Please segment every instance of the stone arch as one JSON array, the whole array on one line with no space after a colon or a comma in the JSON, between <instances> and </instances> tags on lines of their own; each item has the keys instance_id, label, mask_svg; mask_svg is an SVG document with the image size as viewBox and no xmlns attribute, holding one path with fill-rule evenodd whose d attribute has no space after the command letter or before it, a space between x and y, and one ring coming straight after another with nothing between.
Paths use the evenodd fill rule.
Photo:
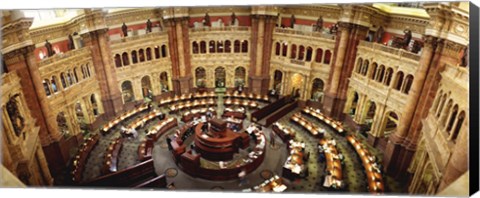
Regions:
<instances>
[{"instance_id":1,"label":"stone arch","mask_svg":"<svg viewBox=\"0 0 480 198\"><path fill-rule=\"evenodd\" d=\"M276 42L275 45L275 55L278 56L280 55L281 47L280 43L278 42Z\"/></svg>"},{"instance_id":2,"label":"stone arch","mask_svg":"<svg viewBox=\"0 0 480 198\"><path fill-rule=\"evenodd\" d=\"M220 66L216 68L215 69L215 87L225 87L226 83L226 71L224 67Z\"/></svg>"},{"instance_id":3,"label":"stone arch","mask_svg":"<svg viewBox=\"0 0 480 198\"><path fill-rule=\"evenodd\" d=\"M319 102L323 101L324 89L324 81L319 78L315 78L312 82L311 95L311 100Z\"/></svg>"},{"instance_id":4,"label":"stone arch","mask_svg":"<svg viewBox=\"0 0 480 198\"><path fill-rule=\"evenodd\" d=\"M56 119L58 128L60 133L62 133L64 136L68 137L72 134L70 134L70 130L68 125L66 117L64 112L59 112L57 115Z\"/></svg>"},{"instance_id":5,"label":"stone arch","mask_svg":"<svg viewBox=\"0 0 480 198\"><path fill-rule=\"evenodd\" d=\"M275 70L273 76L273 89L276 90L276 93L280 93L281 89L281 87L283 80L283 72L279 70Z\"/></svg>"},{"instance_id":6,"label":"stone arch","mask_svg":"<svg viewBox=\"0 0 480 198\"><path fill-rule=\"evenodd\" d=\"M377 70L378 64L375 62L372 63L371 71L369 72L370 74L369 78L373 80L375 79L377 72Z\"/></svg>"},{"instance_id":7,"label":"stone arch","mask_svg":"<svg viewBox=\"0 0 480 198\"><path fill-rule=\"evenodd\" d=\"M390 86L390 84L392 77L393 73L393 69L389 67L386 71L384 80L384 84L387 86Z\"/></svg>"},{"instance_id":8,"label":"stone arch","mask_svg":"<svg viewBox=\"0 0 480 198\"><path fill-rule=\"evenodd\" d=\"M242 42L242 53L247 53L248 51L248 42L249 41L245 40Z\"/></svg>"},{"instance_id":9,"label":"stone arch","mask_svg":"<svg viewBox=\"0 0 480 198\"><path fill-rule=\"evenodd\" d=\"M164 92L168 92L170 90L169 87L169 76L167 72L165 71L160 73L160 81L161 91Z\"/></svg>"},{"instance_id":10,"label":"stone arch","mask_svg":"<svg viewBox=\"0 0 480 198\"><path fill-rule=\"evenodd\" d=\"M52 93L50 84L50 80L46 79L44 79L43 82L44 89L47 96L50 96Z\"/></svg>"},{"instance_id":11,"label":"stone arch","mask_svg":"<svg viewBox=\"0 0 480 198\"><path fill-rule=\"evenodd\" d=\"M195 71L196 86L199 87L205 87L206 85L206 71L204 67L199 66L199 67L196 68Z\"/></svg>"},{"instance_id":12,"label":"stone arch","mask_svg":"<svg viewBox=\"0 0 480 198\"><path fill-rule=\"evenodd\" d=\"M230 40L226 40L225 42L224 51L226 53L231 53L232 52L231 45L231 41Z\"/></svg>"},{"instance_id":13,"label":"stone arch","mask_svg":"<svg viewBox=\"0 0 480 198\"><path fill-rule=\"evenodd\" d=\"M150 47L147 47L145 52L146 54L146 60L148 61L152 60L152 51Z\"/></svg>"},{"instance_id":14,"label":"stone arch","mask_svg":"<svg viewBox=\"0 0 480 198\"><path fill-rule=\"evenodd\" d=\"M313 50L312 47L308 46L310 47L307 47L306 53L306 57L305 60L309 62L312 61Z\"/></svg>"},{"instance_id":15,"label":"stone arch","mask_svg":"<svg viewBox=\"0 0 480 198\"><path fill-rule=\"evenodd\" d=\"M153 96L153 92L152 88L151 79L149 75L146 75L142 77L141 80L142 96L145 98L151 98Z\"/></svg>"},{"instance_id":16,"label":"stone arch","mask_svg":"<svg viewBox=\"0 0 480 198\"><path fill-rule=\"evenodd\" d=\"M168 56L167 47L166 45L162 45L161 48L161 53L162 57L167 57Z\"/></svg>"},{"instance_id":17,"label":"stone arch","mask_svg":"<svg viewBox=\"0 0 480 198\"><path fill-rule=\"evenodd\" d=\"M246 73L246 69L244 67L240 66L239 65L236 69L235 67L234 82L234 86L237 87L241 85L245 86Z\"/></svg>"},{"instance_id":18,"label":"stone arch","mask_svg":"<svg viewBox=\"0 0 480 198\"><path fill-rule=\"evenodd\" d=\"M52 76L50 86L51 84L51 89L53 93L54 93L58 92L59 88L58 90L58 81L56 76L54 76L56 75Z\"/></svg>"},{"instance_id":19,"label":"stone arch","mask_svg":"<svg viewBox=\"0 0 480 198\"><path fill-rule=\"evenodd\" d=\"M199 43L198 45L197 41L193 41L192 44L192 53L194 54L198 54L199 52Z\"/></svg>"},{"instance_id":20,"label":"stone arch","mask_svg":"<svg viewBox=\"0 0 480 198\"><path fill-rule=\"evenodd\" d=\"M330 50L326 50L325 54L324 63L325 64L330 64L331 60L332 52Z\"/></svg>"},{"instance_id":21,"label":"stone arch","mask_svg":"<svg viewBox=\"0 0 480 198\"><path fill-rule=\"evenodd\" d=\"M291 52L290 57L292 59L296 59L296 55L297 47L295 44L292 44L291 48Z\"/></svg>"},{"instance_id":22,"label":"stone arch","mask_svg":"<svg viewBox=\"0 0 480 198\"><path fill-rule=\"evenodd\" d=\"M363 59L360 57L357 59L357 61L356 70L355 68L356 73L359 73L360 74L362 70Z\"/></svg>"},{"instance_id":23,"label":"stone arch","mask_svg":"<svg viewBox=\"0 0 480 198\"><path fill-rule=\"evenodd\" d=\"M398 71L396 75L394 87L396 90L400 91L402 86L404 77L404 73L402 71Z\"/></svg>"},{"instance_id":24,"label":"stone arch","mask_svg":"<svg viewBox=\"0 0 480 198\"><path fill-rule=\"evenodd\" d=\"M395 132L398 126L399 121L399 117L397 113L393 111L389 111L384 114L384 117L382 125L380 132L382 137L385 135L387 135L391 134Z\"/></svg>"},{"instance_id":25,"label":"stone arch","mask_svg":"<svg viewBox=\"0 0 480 198\"><path fill-rule=\"evenodd\" d=\"M235 40L234 43L234 53L240 53L241 49L241 44L240 40Z\"/></svg>"},{"instance_id":26,"label":"stone arch","mask_svg":"<svg viewBox=\"0 0 480 198\"><path fill-rule=\"evenodd\" d=\"M320 63L322 63L323 51L321 48L317 48L315 62Z\"/></svg>"},{"instance_id":27,"label":"stone arch","mask_svg":"<svg viewBox=\"0 0 480 198\"><path fill-rule=\"evenodd\" d=\"M410 75L407 75L404 81L405 81L405 82L403 93L408 94L413 83L414 78L413 75L409 74Z\"/></svg>"},{"instance_id":28,"label":"stone arch","mask_svg":"<svg viewBox=\"0 0 480 198\"><path fill-rule=\"evenodd\" d=\"M206 44L206 42L204 41L200 41L200 53L205 54L207 50L205 49L207 49Z\"/></svg>"},{"instance_id":29,"label":"stone arch","mask_svg":"<svg viewBox=\"0 0 480 198\"><path fill-rule=\"evenodd\" d=\"M365 76L367 75L365 74L367 74L370 62L368 60L364 60L364 65L363 63L361 74Z\"/></svg>"},{"instance_id":30,"label":"stone arch","mask_svg":"<svg viewBox=\"0 0 480 198\"><path fill-rule=\"evenodd\" d=\"M122 97L124 101L124 103L131 102L133 102L135 100L135 96L133 90L133 85L131 81L127 80L127 81L122 82L121 87L122 93Z\"/></svg>"},{"instance_id":31,"label":"stone arch","mask_svg":"<svg viewBox=\"0 0 480 198\"><path fill-rule=\"evenodd\" d=\"M299 51L297 59L299 60L303 60L305 57L305 47L302 45L299 46Z\"/></svg>"},{"instance_id":32,"label":"stone arch","mask_svg":"<svg viewBox=\"0 0 480 198\"><path fill-rule=\"evenodd\" d=\"M214 40L210 40L209 43L208 47L209 49L209 53L215 53L216 46L215 48L215 46L216 42Z\"/></svg>"}]
</instances>

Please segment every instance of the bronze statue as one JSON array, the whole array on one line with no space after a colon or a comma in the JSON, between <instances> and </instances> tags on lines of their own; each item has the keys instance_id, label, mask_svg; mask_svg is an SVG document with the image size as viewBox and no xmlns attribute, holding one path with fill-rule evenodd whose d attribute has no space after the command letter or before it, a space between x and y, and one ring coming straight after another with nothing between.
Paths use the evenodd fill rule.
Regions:
<instances>
[{"instance_id":1,"label":"bronze statue","mask_svg":"<svg viewBox=\"0 0 480 198\"><path fill-rule=\"evenodd\" d=\"M124 37L127 37L128 35L128 28L125 23L125 21L122 26L122 30Z\"/></svg>"},{"instance_id":2,"label":"bronze statue","mask_svg":"<svg viewBox=\"0 0 480 198\"><path fill-rule=\"evenodd\" d=\"M146 31L147 33L152 32L152 23L149 18L146 23Z\"/></svg>"},{"instance_id":3,"label":"bronze statue","mask_svg":"<svg viewBox=\"0 0 480 198\"><path fill-rule=\"evenodd\" d=\"M322 30L323 28L323 18L321 15L317 21L316 26L316 31L318 32Z\"/></svg>"},{"instance_id":4,"label":"bronze statue","mask_svg":"<svg viewBox=\"0 0 480 198\"><path fill-rule=\"evenodd\" d=\"M18 106L18 101L15 99L20 96L20 94L16 94L12 96L10 96L9 100L6 105L6 109L8 114L15 133L18 136L20 136L23 129L25 125L24 120L24 119L21 115Z\"/></svg>"},{"instance_id":5,"label":"bronze statue","mask_svg":"<svg viewBox=\"0 0 480 198\"><path fill-rule=\"evenodd\" d=\"M405 29L404 32L403 45L404 48L408 47L409 44L412 38L412 33L409 29Z\"/></svg>"},{"instance_id":6,"label":"bronze statue","mask_svg":"<svg viewBox=\"0 0 480 198\"><path fill-rule=\"evenodd\" d=\"M376 41L377 43L381 43L383 39L384 30L382 26L380 26L377 31L376 36Z\"/></svg>"},{"instance_id":7,"label":"bronze statue","mask_svg":"<svg viewBox=\"0 0 480 198\"><path fill-rule=\"evenodd\" d=\"M72 35L68 35L68 49L70 50L74 50L75 48L75 47Z\"/></svg>"},{"instance_id":8,"label":"bronze statue","mask_svg":"<svg viewBox=\"0 0 480 198\"><path fill-rule=\"evenodd\" d=\"M237 18L236 17L235 13L233 12L231 16L231 24L232 26L235 25L235 22Z\"/></svg>"},{"instance_id":9,"label":"bronze statue","mask_svg":"<svg viewBox=\"0 0 480 198\"><path fill-rule=\"evenodd\" d=\"M211 26L210 19L209 15L208 14L207 12L204 18L204 26Z\"/></svg>"},{"instance_id":10,"label":"bronze statue","mask_svg":"<svg viewBox=\"0 0 480 198\"><path fill-rule=\"evenodd\" d=\"M51 43L48 42L48 40L46 40L45 46L47 50L47 56L50 57L54 55L55 53L55 52L52 47Z\"/></svg>"},{"instance_id":11,"label":"bronze statue","mask_svg":"<svg viewBox=\"0 0 480 198\"><path fill-rule=\"evenodd\" d=\"M293 30L294 26L296 20L294 15L292 13L290 24L290 26Z\"/></svg>"},{"instance_id":12,"label":"bronze statue","mask_svg":"<svg viewBox=\"0 0 480 198\"><path fill-rule=\"evenodd\" d=\"M467 46L464 51L463 55L461 59L461 63L460 66L466 66L464 67L468 66L468 60L469 50L468 46Z\"/></svg>"}]
</instances>

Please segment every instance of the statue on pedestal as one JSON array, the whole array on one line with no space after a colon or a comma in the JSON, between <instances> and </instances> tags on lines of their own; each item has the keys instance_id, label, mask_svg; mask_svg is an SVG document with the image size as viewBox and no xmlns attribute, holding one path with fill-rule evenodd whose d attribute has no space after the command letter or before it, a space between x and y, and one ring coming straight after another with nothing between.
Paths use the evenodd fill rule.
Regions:
<instances>
[{"instance_id":1,"label":"statue on pedestal","mask_svg":"<svg viewBox=\"0 0 480 198\"><path fill-rule=\"evenodd\" d=\"M68 35L68 49L70 50L74 50L75 48L75 47L72 35Z\"/></svg>"},{"instance_id":2,"label":"statue on pedestal","mask_svg":"<svg viewBox=\"0 0 480 198\"><path fill-rule=\"evenodd\" d=\"M316 26L316 27L315 31L319 32L322 31L323 27L323 18L321 15L317 21Z\"/></svg>"},{"instance_id":3,"label":"statue on pedestal","mask_svg":"<svg viewBox=\"0 0 480 198\"><path fill-rule=\"evenodd\" d=\"M294 15L292 14L290 22L290 28L292 28L293 30L294 26L296 20Z\"/></svg>"},{"instance_id":4,"label":"statue on pedestal","mask_svg":"<svg viewBox=\"0 0 480 198\"><path fill-rule=\"evenodd\" d=\"M127 37L128 35L128 28L126 24L125 25L125 21L122 26L122 30L124 37Z\"/></svg>"},{"instance_id":5,"label":"statue on pedestal","mask_svg":"<svg viewBox=\"0 0 480 198\"><path fill-rule=\"evenodd\" d=\"M381 43L383 39L384 30L382 26L381 25L377 31L376 36L376 41L377 43Z\"/></svg>"},{"instance_id":6,"label":"statue on pedestal","mask_svg":"<svg viewBox=\"0 0 480 198\"><path fill-rule=\"evenodd\" d=\"M404 31L405 35L404 33L403 44L402 48L403 46L403 48L407 48L412 38L412 33L409 29L405 29Z\"/></svg>"},{"instance_id":7,"label":"statue on pedestal","mask_svg":"<svg viewBox=\"0 0 480 198\"><path fill-rule=\"evenodd\" d=\"M233 12L231 16L231 24L232 26L235 25L235 21L236 23L237 18L234 12Z\"/></svg>"},{"instance_id":8,"label":"statue on pedestal","mask_svg":"<svg viewBox=\"0 0 480 198\"><path fill-rule=\"evenodd\" d=\"M54 55L55 53L55 52L52 47L51 43L48 42L48 40L46 40L45 46L47 50L47 56L50 57Z\"/></svg>"},{"instance_id":9,"label":"statue on pedestal","mask_svg":"<svg viewBox=\"0 0 480 198\"><path fill-rule=\"evenodd\" d=\"M204 26L211 26L211 23L210 18L208 14L207 12L204 18Z\"/></svg>"},{"instance_id":10,"label":"statue on pedestal","mask_svg":"<svg viewBox=\"0 0 480 198\"><path fill-rule=\"evenodd\" d=\"M152 23L149 18L146 23L146 32L148 33L152 32Z\"/></svg>"}]
</instances>

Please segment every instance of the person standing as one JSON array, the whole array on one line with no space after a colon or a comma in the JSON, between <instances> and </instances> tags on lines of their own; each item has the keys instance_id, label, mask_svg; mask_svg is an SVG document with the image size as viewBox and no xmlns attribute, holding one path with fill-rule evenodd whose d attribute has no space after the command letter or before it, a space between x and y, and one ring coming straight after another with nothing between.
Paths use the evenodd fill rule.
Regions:
<instances>
[{"instance_id":1,"label":"person standing","mask_svg":"<svg viewBox=\"0 0 480 198\"><path fill-rule=\"evenodd\" d=\"M149 18L146 23L146 32L148 33L152 32L152 23Z\"/></svg>"},{"instance_id":2,"label":"person standing","mask_svg":"<svg viewBox=\"0 0 480 198\"><path fill-rule=\"evenodd\" d=\"M126 24L125 23L124 21L122 27L122 29L121 27L124 37L127 37L128 35L128 28Z\"/></svg>"},{"instance_id":3,"label":"person standing","mask_svg":"<svg viewBox=\"0 0 480 198\"><path fill-rule=\"evenodd\" d=\"M240 183L239 182L239 186L242 186L248 183L248 181L246 179L246 170L244 169L241 170L243 171L240 171L238 175Z\"/></svg>"}]
</instances>

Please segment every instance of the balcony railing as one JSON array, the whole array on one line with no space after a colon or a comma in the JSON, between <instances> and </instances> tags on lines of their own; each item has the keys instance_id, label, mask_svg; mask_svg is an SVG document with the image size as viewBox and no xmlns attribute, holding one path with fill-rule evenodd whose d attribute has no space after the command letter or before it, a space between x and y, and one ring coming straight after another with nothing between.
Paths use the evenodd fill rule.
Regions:
<instances>
[{"instance_id":1,"label":"balcony railing","mask_svg":"<svg viewBox=\"0 0 480 198\"><path fill-rule=\"evenodd\" d=\"M279 33L292 34L305 36L316 37L324 38L326 39L333 40L335 39L335 35L331 34L327 34L319 32L303 31L287 28L277 28L279 27L275 28L275 33Z\"/></svg>"},{"instance_id":2,"label":"balcony railing","mask_svg":"<svg viewBox=\"0 0 480 198\"><path fill-rule=\"evenodd\" d=\"M246 26L233 26L215 27L207 27L209 26L205 27L190 28L190 30L192 33L195 32L201 32L218 31L229 31L233 32L242 31L249 31L250 29L250 27Z\"/></svg>"},{"instance_id":3,"label":"balcony railing","mask_svg":"<svg viewBox=\"0 0 480 198\"><path fill-rule=\"evenodd\" d=\"M116 44L120 43L133 41L142 39L153 38L162 35L166 34L166 31L161 31L157 32L152 32L145 34L131 36L125 37L123 37L119 39L111 40L110 43L112 44Z\"/></svg>"},{"instance_id":4,"label":"balcony railing","mask_svg":"<svg viewBox=\"0 0 480 198\"><path fill-rule=\"evenodd\" d=\"M391 47L376 43L372 42L364 41L360 41L359 46L361 46L373 49L374 50L378 50L391 54L396 55L402 58L402 57L408 59L416 61L419 61L421 56L418 54L413 53L406 51L405 50Z\"/></svg>"},{"instance_id":5,"label":"balcony railing","mask_svg":"<svg viewBox=\"0 0 480 198\"><path fill-rule=\"evenodd\" d=\"M65 52L66 53L55 54L54 56L43 59L40 61L39 66L42 66L50 64L67 58L76 56L80 55L89 54L90 52L90 48L88 47L84 47L77 49Z\"/></svg>"}]
</instances>

